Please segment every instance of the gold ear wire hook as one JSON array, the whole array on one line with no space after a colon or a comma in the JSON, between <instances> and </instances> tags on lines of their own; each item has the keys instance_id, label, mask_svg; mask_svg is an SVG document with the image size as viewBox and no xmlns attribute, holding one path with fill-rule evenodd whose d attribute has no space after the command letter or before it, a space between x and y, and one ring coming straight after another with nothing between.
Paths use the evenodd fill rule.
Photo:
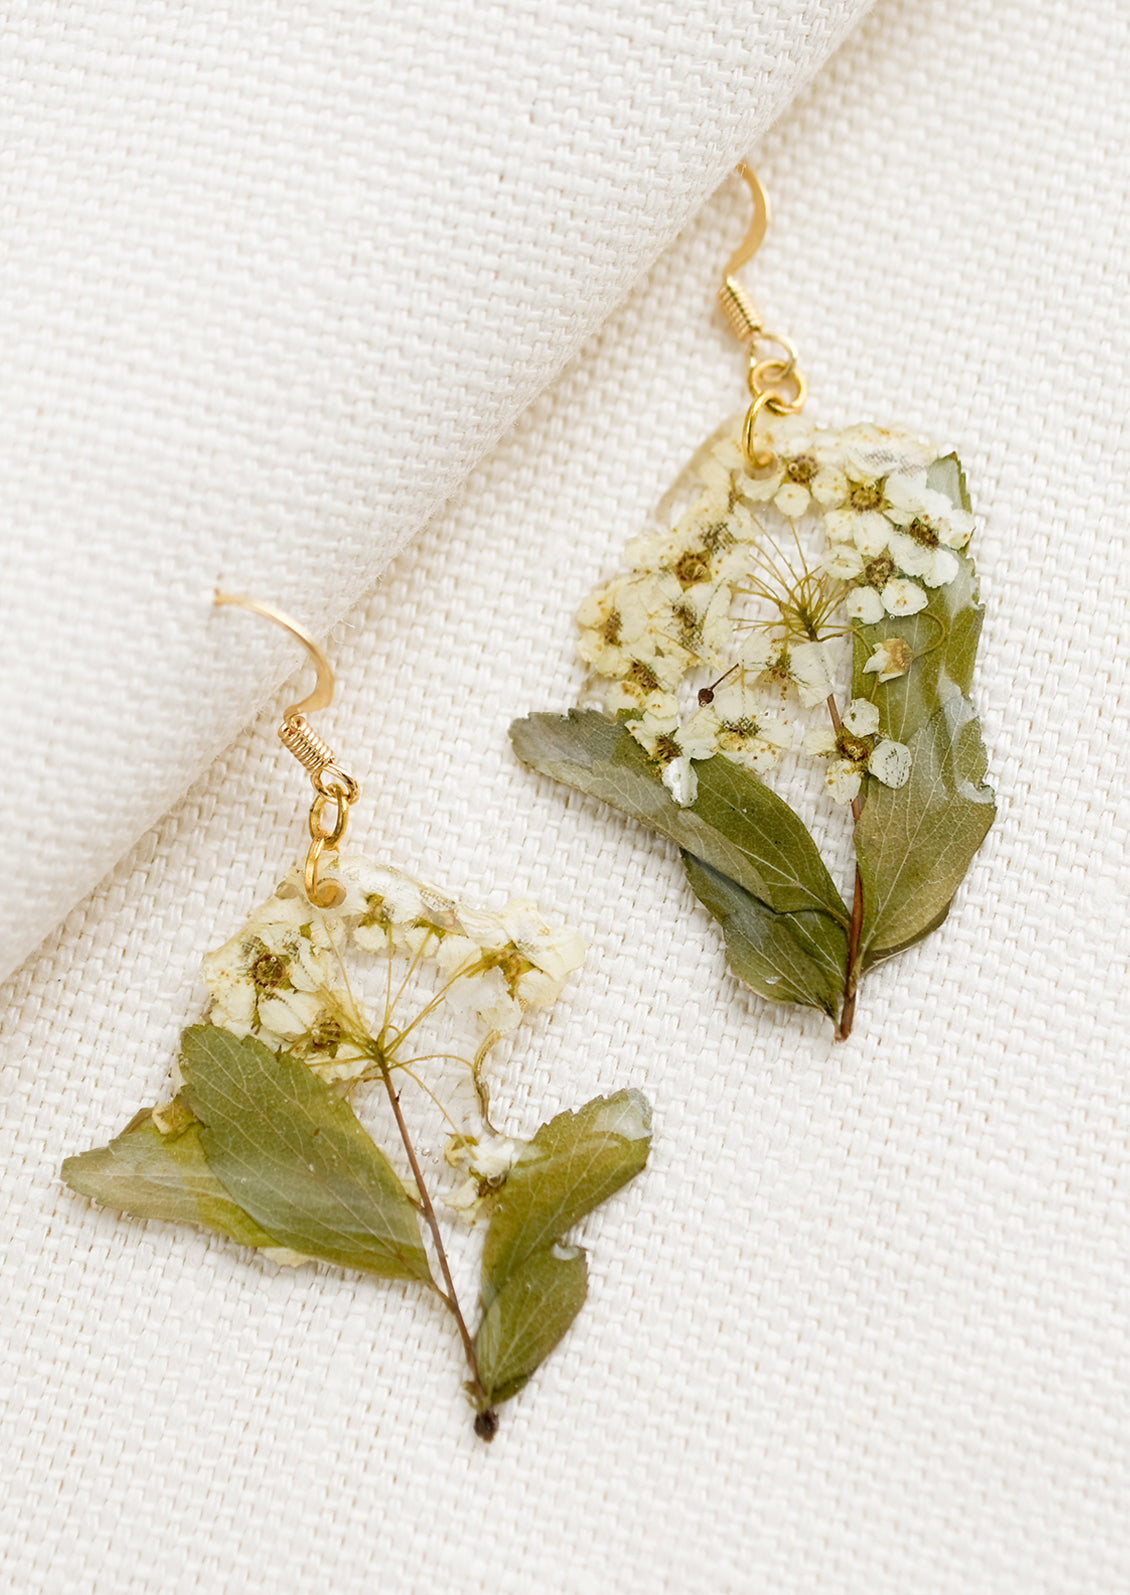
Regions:
<instances>
[{"instance_id":1,"label":"gold ear wire hook","mask_svg":"<svg viewBox=\"0 0 1130 1595\"><path fill-rule=\"evenodd\" d=\"M287 631L303 645L316 669L318 679L314 690L308 697L284 710L284 718L290 720L309 712L314 712L331 706L335 683L332 669L324 652L308 633L288 616L279 610L243 595L228 594L216 591L213 601L215 606L237 606L270 620Z\"/></svg>"},{"instance_id":2,"label":"gold ear wire hook","mask_svg":"<svg viewBox=\"0 0 1130 1595\"><path fill-rule=\"evenodd\" d=\"M309 901L319 908L333 907L345 895L341 887L333 882L318 882L318 864L325 849L336 850L345 832L349 809L359 795L358 783L338 766L333 749L308 725L304 714L329 707L334 695L334 675L326 655L310 635L285 613L245 596L215 592L213 604L237 606L276 623L302 644L316 668L317 676L314 692L286 709L278 734L284 745L309 772L315 791L309 817L310 844L304 868L304 884ZM323 824L323 816L329 803L334 805L333 821L327 830Z\"/></svg>"},{"instance_id":3,"label":"gold ear wire hook","mask_svg":"<svg viewBox=\"0 0 1130 1595\"><path fill-rule=\"evenodd\" d=\"M734 275L753 258L764 240L769 220L769 206L768 199L757 177L746 163L742 162L736 168L749 187L754 207L754 214L746 237L727 263L718 299L737 337L743 342L749 342L762 331L761 315L750 296Z\"/></svg>"},{"instance_id":4,"label":"gold ear wire hook","mask_svg":"<svg viewBox=\"0 0 1130 1595\"><path fill-rule=\"evenodd\" d=\"M773 452L757 438L758 425L766 412L779 416L799 413L804 404L808 388L797 366L796 350L788 339L766 332L754 301L735 275L758 251L767 230L770 204L758 178L744 161L736 168L749 188L755 211L745 239L728 261L718 299L738 339L748 346L748 383L751 399L743 424L742 441L747 463L756 471L766 470L773 462ZM763 351L766 345L783 352L767 356Z\"/></svg>"}]
</instances>

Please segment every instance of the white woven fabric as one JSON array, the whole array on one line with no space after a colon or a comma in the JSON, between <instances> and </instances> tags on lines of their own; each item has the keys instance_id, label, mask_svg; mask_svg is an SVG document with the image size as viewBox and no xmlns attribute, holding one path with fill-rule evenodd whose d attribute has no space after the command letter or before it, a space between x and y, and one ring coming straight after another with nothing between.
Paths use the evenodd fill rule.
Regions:
<instances>
[{"instance_id":1,"label":"white woven fabric","mask_svg":"<svg viewBox=\"0 0 1130 1595\"><path fill-rule=\"evenodd\" d=\"M287 1272L189 1231L116 1219L59 1187L64 1155L103 1141L163 1090L179 1027L200 1012L195 968L301 849L306 795L266 716L243 735L9 982L3 993L6 1388L4 1574L12 1591L138 1595L488 1592L655 1595L1087 1595L1130 1588L1127 1301L1130 1297L1130 1089L1126 1077L1127 905L1125 467L1128 29L1118 0L1078 13L1051 0L884 0L752 156L776 200L774 227L750 277L764 311L800 345L815 420L900 417L959 446L983 520L976 549L989 608L977 685L1002 812L943 931L866 982L855 1036L838 1048L818 1021L768 1009L726 976L716 928L691 900L672 852L637 828L515 765L504 740L513 715L568 704L578 687L569 614L703 436L741 401L740 360L710 305L718 268L748 217L740 184L728 184L333 638L341 698L322 724L363 784L353 828L371 850L485 900L520 888L585 929L594 953L562 1005L500 1064L496 1096L513 1127L603 1089L639 1083L656 1103L656 1145L648 1172L587 1226L591 1300L556 1356L507 1410L493 1448L472 1439L449 1325L406 1293L325 1269ZM183 627L176 657L218 683L221 657L243 648L244 683L262 667L256 623L221 613ZM285 463L262 432L264 477L247 483L234 462L214 486L216 521L257 524L260 556ZM279 599L324 579L313 541L272 592ZM308 525L337 525L332 469L308 503ZM141 526L146 477L139 445L135 480L117 484ZM333 407L307 393L314 432Z\"/></svg>"},{"instance_id":2,"label":"white woven fabric","mask_svg":"<svg viewBox=\"0 0 1130 1595\"><path fill-rule=\"evenodd\" d=\"M77 3L31 8L8 24L0 100L4 108L3 451L6 580L0 593L0 677L7 685L10 758L0 772L0 798L25 865L19 887L0 887L0 975L6 974L175 800L258 709L292 657L273 637L213 638L206 606L217 583L298 609L323 628L360 599L385 563L617 302L826 55L866 0L657 0L547 5L440 0L426 8L262 1L233 8Z\"/></svg>"}]
</instances>

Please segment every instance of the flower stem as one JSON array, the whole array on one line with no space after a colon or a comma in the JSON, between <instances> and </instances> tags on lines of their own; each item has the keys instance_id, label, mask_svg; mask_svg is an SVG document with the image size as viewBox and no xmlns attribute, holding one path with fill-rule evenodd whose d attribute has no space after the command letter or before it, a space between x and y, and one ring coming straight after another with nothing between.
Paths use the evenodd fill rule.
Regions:
<instances>
[{"instance_id":1,"label":"flower stem","mask_svg":"<svg viewBox=\"0 0 1130 1595\"><path fill-rule=\"evenodd\" d=\"M846 1040L851 1034L854 1017L859 972L857 966L863 916L863 892L861 875L857 859L855 869L852 912L849 930L844 989L841 1010L835 1027L834 1038L838 1041ZM827 699L827 705L836 735L841 735L842 723L834 697L831 693ZM853 825L858 824L861 813L861 803L858 796L851 801Z\"/></svg>"},{"instance_id":2,"label":"flower stem","mask_svg":"<svg viewBox=\"0 0 1130 1595\"><path fill-rule=\"evenodd\" d=\"M455 1319L470 1372L470 1392L476 1408L475 1433L486 1442L492 1440L498 1428L498 1417L482 1385L473 1342L459 1305L436 1214L424 1182L422 1174L400 1106L398 1094L392 1082L390 1069L382 1053L378 1058L381 1075L420 1197L420 1208L430 1231L446 1287L446 1292L438 1292Z\"/></svg>"}]
</instances>

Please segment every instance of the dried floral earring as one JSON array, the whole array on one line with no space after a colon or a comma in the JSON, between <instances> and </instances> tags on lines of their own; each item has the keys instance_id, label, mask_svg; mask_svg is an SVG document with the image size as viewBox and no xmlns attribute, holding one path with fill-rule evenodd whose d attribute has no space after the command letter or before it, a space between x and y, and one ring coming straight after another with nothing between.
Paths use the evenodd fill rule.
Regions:
<instances>
[{"instance_id":1,"label":"dried floral earring","mask_svg":"<svg viewBox=\"0 0 1130 1595\"><path fill-rule=\"evenodd\" d=\"M395 869L339 851L358 788L304 716L331 703L334 676L323 653L302 629L281 613L247 599L217 594L216 603L241 605L284 626L308 651L319 672L315 692L286 711L279 737L309 772L314 789L306 860L203 965L211 1000L206 1021L183 1032L179 1089L169 1103L140 1111L110 1145L66 1160L61 1174L71 1189L130 1215L194 1223L287 1265L318 1261L423 1286L450 1313L463 1346L476 1434L489 1441L497 1431L497 1406L517 1393L565 1333L587 1296L586 1254L566 1240L567 1231L643 1168L650 1148L650 1108L639 1092L626 1089L550 1119L527 1141L500 1132L491 1121L485 1066L491 1048L529 1012L550 1006L585 955L580 936L545 922L531 902L516 899L497 912L477 910ZM479 1327L472 1336L456 1295L440 1218L416 1154L417 1129L438 1111L451 1127L444 1153L459 1182L442 1202L461 1224L486 1219L481 1270ZM367 1082L380 1082L405 1169L403 1178L357 1117L349 1100ZM476 1120L473 1132L455 1118L460 1096ZM423 1102L401 1102L405 1084L419 1086ZM441 1108L438 1092L448 1085L453 1100ZM477 1031L469 1056L459 1038Z\"/></svg>"},{"instance_id":2,"label":"dried floral earring","mask_svg":"<svg viewBox=\"0 0 1130 1595\"><path fill-rule=\"evenodd\" d=\"M807 391L789 340L768 333L736 273L757 251L769 220L765 197L753 173L742 165L756 211L748 237L726 268L720 300L734 330L748 348L749 406L704 444L659 507L656 526L627 546L628 570L596 588L579 610L580 650L602 708L533 715L510 728L521 760L634 816L679 844L691 889L723 927L730 965L739 978L767 999L819 1008L842 1040L851 1032L859 980L868 969L919 941L939 926L995 814L980 731L969 695L982 614L968 545L974 522L957 456L902 429L863 423L836 431L800 421ZM760 777L793 754L820 759L827 794L852 812L856 866L849 908L800 818ZM803 712L820 708L823 723L806 725ZM849 688L840 694L836 643Z\"/></svg>"}]
</instances>

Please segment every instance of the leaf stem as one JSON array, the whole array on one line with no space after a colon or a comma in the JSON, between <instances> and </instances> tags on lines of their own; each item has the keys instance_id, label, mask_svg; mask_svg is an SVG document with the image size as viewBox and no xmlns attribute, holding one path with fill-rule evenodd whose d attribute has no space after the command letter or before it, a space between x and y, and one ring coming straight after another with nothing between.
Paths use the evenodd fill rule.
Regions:
<instances>
[{"instance_id":1,"label":"leaf stem","mask_svg":"<svg viewBox=\"0 0 1130 1595\"><path fill-rule=\"evenodd\" d=\"M858 955L863 919L863 894L862 879L857 858L855 870L852 911L849 933L842 1006L833 1037L838 1041L846 1040L850 1036L853 1024L858 982ZM833 693L826 700L835 733L839 736L843 727ZM861 800L856 796L851 803L853 826L859 823L861 812Z\"/></svg>"},{"instance_id":2,"label":"leaf stem","mask_svg":"<svg viewBox=\"0 0 1130 1595\"><path fill-rule=\"evenodd\" d=\"M498 1418L481 1382L473 1341L461 1311L435 1211L424 1182L423 1177L400 1106L398 1094L393 1084L390 1069L382 1053L378 1058L381 1075L420 1197L420 1207L431 1234L447 1291L439 1293L456 1321L471 1376L470 1392L476 1408L475 1433L486 1442L492 1440L498 1428Z\"/></svg>"}]
</instances>

